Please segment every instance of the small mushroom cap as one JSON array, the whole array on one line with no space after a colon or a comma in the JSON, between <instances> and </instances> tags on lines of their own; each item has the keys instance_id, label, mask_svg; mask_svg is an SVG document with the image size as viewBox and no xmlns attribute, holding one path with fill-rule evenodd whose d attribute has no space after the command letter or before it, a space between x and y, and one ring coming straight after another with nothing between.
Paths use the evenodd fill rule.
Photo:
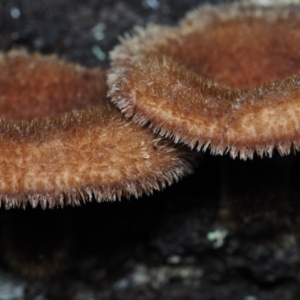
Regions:
<instances>
[{"instance_id":1,"label":"small mushroom cap","mask_svg":"<svg viewBox=\"0 0 300 300\"><path fill-rule=\"evenodd\" d=\"M153 135L150 131L130 122L118 112L106 98L105 72L99 68L91 70L59 60L55 57L30 56L19 52L14 52L7 54L1 54L0 65L0 117L0 203L7 208L21 206L25 207L28 202L33 206L51 207L78 204L82 201L89 201L94 198L99 201L107 201L119 199L123 196L129 197L151 192L156 189L160 189L191 171L190 158L185 149L175 147L167 141Z\"/></svg>"},{"instance_id":2,"label":"small mushroom cap","mask_svg":"<svg viewBox=\"0 0 300 300\"><path fill-rule=\"evenodd\" d=\"M235 4L212 7L207 5L190 13L182 21L179 27L173 27L152 25L144 29L138 28L132 37L124 39L121 44L111 52L112 66L108 75L109 95L113 101L127 117L132 117L134 121L140 124L149 124L154 131L171 138L176 142L181 141L192 147L204 150L208 148L215 154L221 154L229 152L232 157L251 158L255 152L260 156L266 154L271 156L275 147L282 155L300 147L300 6L284 6L264 7Z\"/></svg>"}]
</instances>

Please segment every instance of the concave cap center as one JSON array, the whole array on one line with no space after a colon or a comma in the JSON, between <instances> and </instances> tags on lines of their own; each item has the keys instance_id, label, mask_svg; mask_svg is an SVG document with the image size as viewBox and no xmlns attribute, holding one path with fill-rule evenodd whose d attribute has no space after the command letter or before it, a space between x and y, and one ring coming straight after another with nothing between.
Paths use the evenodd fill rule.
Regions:
<instances>
[{"instance_id":1,"label":"concave cap center","mask_svg":"<svg viewBox=\"0 0 300 300\"><path fill-rule=\"evenodd\" d=\"M165 54L170 56L177 62L184 65L188 69L205 78L236 88L251 88L269 83L270 82L281 80L300 71L300 20L292 17L286 18L279 18L275 20L262 19L253 17L243 17L223 21L219 20L210 24L199 30L192 30L188 34L184 34L176 41L172 42L172 47L168 47L162 46L160 50Z\"/></svg>"},{"instance_id":2,"label":"concave cap center","mask_svg":"<svg viewBox=\"0 0 300 300\"><path fill-rule=\"evenodd\" d=\"M18 52L16 55L1 55L0 60L0 117L16 120L29 120L38 117L53 116L75 110L81 110L97 105L99 101L99 95L103 95L103 84L99 83L105 80L104 75L99 79L100 73L92 70L88 70L76 65L68 64L63 61L59 61L54 57L29 56ZM95 81L99 82L98 86L91 82Z\"/></svg>"}]
</instances>

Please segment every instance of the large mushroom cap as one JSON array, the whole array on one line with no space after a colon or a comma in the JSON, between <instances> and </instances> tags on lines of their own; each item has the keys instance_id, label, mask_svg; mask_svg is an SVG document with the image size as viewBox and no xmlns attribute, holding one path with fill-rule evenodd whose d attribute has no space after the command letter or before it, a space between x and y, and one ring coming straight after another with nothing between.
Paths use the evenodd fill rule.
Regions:
<instances>
[{"instance_id":1,"label":"large mushroom cap","mask_svg":"<svg viewBox=\"0 0 300 300\"><path fill-rule=\"evenodd\" d=\"M1 55L0 64L0 178L0 201L5 207L26 206L28 201L33 207L39 204L43 207L62 206L68 204L77 204L81 201L91 200L94 196L97 200L114 200L124 196L139 195L144 192L149 193L154 189L159 189L192 170L184 151L173 146L168 142L124 118L106 99L105 72L100 69L89 70L77 65L70 64L53 57L30 56L20 52Z\"/></svg>"},{"instance_id":2,"label":"large mushroom cap","mask_svg":"<svg viewBox=\"0 0 300 300\"><path fill-rule=\"evenodd\" d=\"M152 25L143 30L139 28L133 36L124 40L111 54L112 64L108 79L109 93L113 101L128 117L132 117L135 122L142 124L149 124L156 132L200 149L210 148L212 153L221 154L228 151L232 157L251 158L255 152L261 156L265 154L271 155L275 147L282 154L288 154L292 148L299 150L300 144L300 6L292 6L262 7L234 4L214 7L208 6L196 10L183 19L179 27L172 27Z\"/></svg>"}]
</instances>

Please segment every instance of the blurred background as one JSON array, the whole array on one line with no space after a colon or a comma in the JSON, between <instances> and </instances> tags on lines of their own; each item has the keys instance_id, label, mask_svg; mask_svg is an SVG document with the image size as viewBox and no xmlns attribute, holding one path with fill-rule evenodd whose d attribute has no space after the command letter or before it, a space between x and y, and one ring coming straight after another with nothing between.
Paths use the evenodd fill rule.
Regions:
<instances>
[{"instance_id":1,"label":"blurred background","mask_svg":"<svg viewBox=\"0 0 300 300\"><path fill-rule=\"evenodd\" d=\"M300 299L300 247L299 238L300 226L299 155L259 159L245 162L202 153L194 174L173 185L162 192L156 192L152 195L113 203L89 203L81 206L47 211L28 209L0 210L0 300L56 300L60 299L89 300L105 299L124 300L159 300L212 300L216 299L269 300ZM212 5L221 4L225 1L169 0L135 0L129 1L107 0L0 0L0 50L5 51L12 49L26 49L29 53L55 54L64 59L90 67L109 67L109 52L118 42L119 37L131 32L134 26L145 26L150 23L174 25L190 10L208 3ZM264 4L273 3L265 0Z\"/></svg>"}]
</instances>

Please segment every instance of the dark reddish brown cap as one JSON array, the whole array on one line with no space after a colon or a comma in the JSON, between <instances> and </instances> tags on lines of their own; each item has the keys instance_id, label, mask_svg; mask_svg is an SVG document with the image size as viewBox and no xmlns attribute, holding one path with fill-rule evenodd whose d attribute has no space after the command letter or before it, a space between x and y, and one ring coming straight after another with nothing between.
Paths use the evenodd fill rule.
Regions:
<instances>
[{"instance_id":1,"label":"dark reddish brown cap","mask_svg":"<svg viewBox=\"0 0 300 300\"><path fill-rule=\"evenodd\" d=\"M148 130L128 121L107 101L106 94L105 72L99 68L92 70L62 61L53 56L45 57L38 55L30 56L20 51L0 55L0 179L0 203L6 207L26 206L28 202L33 206L51 207L69 204L75 205L95 198L99 201L107 201L119 199L123 196L129 197L151 192L156 189L160 189L191 171L190 159L184 149L174 147L171 143L154 135Z\"/></svg>"},{"instance_id":2,"label":"dark reddish brown cap","mask_svg":"<svg viewBox=\"0 0 300 300\"><path fill-rule=\"evenodd\" d=\"M204 6L188 14L177 27L151 25L144 29L138 28L133 36L125 39L111 52L112 66L108 75L109 94L113 101L125 114L139 124L149 124L153 130L176 141L181 141L200 150L209 148L212 153L219 154L229 152L232 157L251 158L255 152L262 157L265 153L271 156L275 147L281 155L288 154L291 149L300 149L300 6L284 6L264 7L236 4L217 6Z\"/></svg>"}]
</instances>

